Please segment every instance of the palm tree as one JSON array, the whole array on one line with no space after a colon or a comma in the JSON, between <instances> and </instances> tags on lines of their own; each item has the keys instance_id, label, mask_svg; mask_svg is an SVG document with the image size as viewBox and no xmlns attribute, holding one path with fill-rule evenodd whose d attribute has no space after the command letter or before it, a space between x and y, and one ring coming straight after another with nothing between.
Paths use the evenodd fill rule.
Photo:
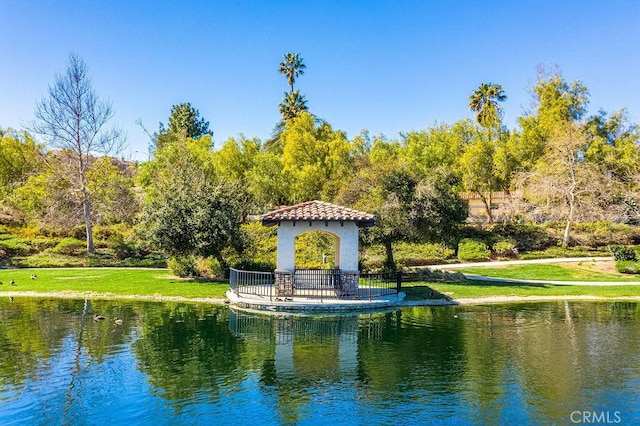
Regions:
<instances>
[{"instance_id":1,"label":"palm tree","mask_svg":"<svg viewBox=\"0 0 640 426\"><path fill-rule=\"evenodd\" d=\"M284 61L279 64L279 72L287 77L287 80L290 87L290 93L294 93L294 83L296 78L304 74L304 70L307 66L303 64L303 60L298 53L288 53L284 55Z\"/></svg>"},{"instance_id":2,"label":"palm tree","mask_svg":"<svg viewBox=\"0 0 640 426\"><path fill-rule=\"evenodd\" d=\"M508 99L503 90L502 85L489 83L482 83L479 88L474 91L469 98L469 108L475 112L476 121L482 126L487 128L492 127L500 123L503 114L503 110L500 103Z\"/></svg>"},{"instance_id":3,"label":"palm tree","mask_svg":"<svg viewBox=\"0 0 640 426\"><path fill-rule=\"evenodd\" d=\"M279 105L279 110L285 121L296 117L299 113L308 109L306 103L307 102L304 95L301 95L297 90L290 92L285 92L283 100Z\"/></svg>"}]
</instances>

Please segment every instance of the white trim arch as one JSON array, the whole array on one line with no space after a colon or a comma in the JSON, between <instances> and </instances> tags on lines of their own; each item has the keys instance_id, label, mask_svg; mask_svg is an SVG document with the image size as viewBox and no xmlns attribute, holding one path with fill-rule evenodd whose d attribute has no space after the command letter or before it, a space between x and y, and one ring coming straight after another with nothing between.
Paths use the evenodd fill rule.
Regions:
<instances>
[{"instance_id":1,"label":"white trim arch","mask_svg":"<svg viewBox=\"0 0 640 426\"><path fill-rule=\"evenodd\" d=\"M328 221L324 220L316 221L281 221L278 225L277 270L286 271L295 271L295 237L306 232L315 231L325 232L331 234L335 237L335 268L345 271L358 271L358 233L359 229L355 222L349 221Z\"/></svg>"}]
</instances>

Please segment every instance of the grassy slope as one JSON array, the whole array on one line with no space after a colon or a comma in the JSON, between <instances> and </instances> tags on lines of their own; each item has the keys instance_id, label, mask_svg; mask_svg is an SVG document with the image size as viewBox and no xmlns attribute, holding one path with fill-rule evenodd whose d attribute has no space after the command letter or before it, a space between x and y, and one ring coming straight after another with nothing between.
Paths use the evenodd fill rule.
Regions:
<instances>
[{"instance_id":1,"label":"grassy slope","mask_svg":"<svg viewBox=\"0 0 640 426\"><path fill-rule=\"evenodd\" d=\"M541 264L517 265L502 267L480 267L461 269L460 272L499 278L562 281L608 282L640 282L640 275L634 275L622 274L615 272L608 273L594 269L593 265L589 263L582 264Z\"/></svg>"},{"instance_id":2,"label":"grassy slope","mask_svg":"<svg viewBox=\"0 0 640 426\"><path fill-rule=\"evenodd\" d=\"M430 282L403 283L403 290L407 295L407 300L417 300L433 298L437 299L442 298L446 295L453 299L460 298L475 298L495 296L582 296L587 295L597 297L613 298L622 297L640 297L640 286L609 286L551 285L547 284L541 285L501 284L478 282L450 283ZM430 296L433 290L434 296Z\"/></svg>"},{"instance_id":3,"label":"grassy slope","mask_svg":"<svg viewBox=\"0 0 640 426\"><path fill-rule=\"evenodd\" d=\"M12 291L57 292L71 291L80 292L109 293L116 295L136 295L151 296L156 295L171 296L223 298L228 287L228 283L175 278L168 269L136 269L106 268L83 268L81 269L18 269L0 270L0 279L3 283L0 287L0 293ZM9 284L12 278L16 283L15 287ZM37 279L30 279L31 274L37 274Z\"/></svg>"}]
</instances>

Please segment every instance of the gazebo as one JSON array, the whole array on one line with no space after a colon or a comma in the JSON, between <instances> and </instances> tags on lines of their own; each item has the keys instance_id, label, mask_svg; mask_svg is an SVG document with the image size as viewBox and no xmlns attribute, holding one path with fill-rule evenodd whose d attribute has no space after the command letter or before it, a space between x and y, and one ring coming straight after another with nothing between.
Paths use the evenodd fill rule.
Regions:
<instances>
[{"instance_id":1,"label":"gazebo","mask_svg":"<svg viewBox=\"0 0 640 426\"><path fill-rule=\"evenodd\" d=\"M277 226L277 266L275 272L275 296L294 296L294 289L303 290L309 296L313 290L319 291L333 288L339 296L353 296L357 292L359 276L358 263L358 236L360 228L374 226L376 218L374 215L322 201L315 200L283 208L261 215L263 226ZM320 231L329 233L334 236L335 257L333 270L313 269L295 269L295 237L308 231Z\"/></svg>"},{"instance_id":2,"label":"gazebo","mask_svg":"<svg viewBox=\"0 0 640 426\"><path fill-rule=\"evenodd\" d=\"M359 229L375 225L376 217L369 213L322 201L315 200L278 209L262 215L260 219L264 226L277 226L277 261L274 273L230 269L230 290L227 294L231 303L243 307L273 310L311 310L315 309L348 310L392 306L404 296L400 291L400 277L395 275L375 274L362 274L358 267ZM295 268L295 240L298 235L313 231L326 232L334 237L334 260L332 269L307 269Z\"/></svg>"}]
</instances>

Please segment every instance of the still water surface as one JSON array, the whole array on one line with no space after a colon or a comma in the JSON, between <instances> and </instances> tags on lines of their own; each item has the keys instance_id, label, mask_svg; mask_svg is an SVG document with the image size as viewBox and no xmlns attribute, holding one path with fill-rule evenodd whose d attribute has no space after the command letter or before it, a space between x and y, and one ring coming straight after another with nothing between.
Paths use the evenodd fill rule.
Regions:
<instances>
[{"instance_id":1,"label":"still water surface","mask_svg":"<svg viewBox=\"0 0 640 426\"><path fill-rule=\"evenodd\" d=\"M640 424L640 305L633 303L567 303L519 304L467 307L419 307L381 313L330 317L276 317L252 315L217 306L139 302L25 299L0 300L0 424L36 425L133 424L176 425L225 424L363 424L571 424L587 415L623 424ZM103 321L93 321L95 312L108 318ZM114 323L115 316L123 319L122 326Z\"/></svg>"}]
</instances>

